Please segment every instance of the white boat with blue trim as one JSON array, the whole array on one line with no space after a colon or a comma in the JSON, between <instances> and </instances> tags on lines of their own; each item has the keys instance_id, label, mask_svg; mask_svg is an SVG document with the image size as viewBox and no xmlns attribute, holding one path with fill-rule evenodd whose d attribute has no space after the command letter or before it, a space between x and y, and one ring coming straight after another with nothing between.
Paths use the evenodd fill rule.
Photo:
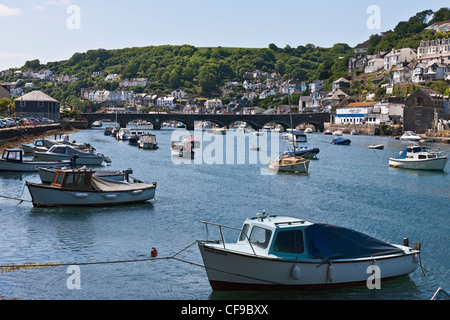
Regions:
<instances>
[{"instance_id":1,"label":"white boat with blue trim","mask_svg":"<svg viewBox=\"0 0 450 320\"><path fill-rule=\"evenodd\" d=\"M37 166L44 167L62 167L70 165L70 161L37 161L24 159L24 151L21 149L5 149L0 160L0 171L19 172L38 172Z\"/></svg>"},{"instance_id":2,"label":"white boat with blue trim","mask_svg":"<svg viewBox=\"0 0 450 320\"><path fill-rule=\"evenodd\" d=\"M418 266L420 258L420 243L415 243L413 248L409 247L409 240L403 239L403 245L395 245L376 239L353 230L322 223L315 223L291 217L258 215L257 217L246 219L241 229L200 221L206 224L208 240L197 240L208 278L213 290L224 291L247 290L311 290L342 287L367 284L371 275L368 271L378 268L379 281L412 273ZM223 228L241 231L237 242L225 242ZM221 240L209 240L210 226L219 227Z\"/></svg>"},{"instance_id":3,"label":"white boat with blue trim","mask_svg":"<svg viewBox=\"0 0 450 320\"><path fill-rule=\"evenodd\" d=\"M410 169L421 170L426 170L443 171L448 160L448 157L440 150L434 150L427 147L416 145L411 145L413 146L408 146L405 150L401 151L398 156L389 159L389 166L396 168Z\"/></svg>"}]
</instances>

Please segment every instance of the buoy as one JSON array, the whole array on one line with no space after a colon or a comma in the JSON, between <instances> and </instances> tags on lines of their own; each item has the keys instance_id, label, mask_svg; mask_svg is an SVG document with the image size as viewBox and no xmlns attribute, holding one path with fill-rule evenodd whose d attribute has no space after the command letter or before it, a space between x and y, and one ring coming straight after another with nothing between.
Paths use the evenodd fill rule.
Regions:
<instances>
[{"instance_id":1,"label":"buoy","mask_svg":"<svg viewBox=\"0 0 450 320\"><path fill-rule=\"evenodd\" d=\"M327 276L328 280L330 283L333 282L333 272L334 268L331 262L328 267L328 272Z\"/></svg>"},{"instance_id":2,"label":"buoy","mask_svg":"<svg viewBox=\"0 0 450 320\"><path fill-rule=\"evenodd\" d=\"M155 247L152 247L151 253L151 257L156 257L157 255L157 251Z\"/></svg>"},{"instance_id":3,"label":"buoy","mask_svg":"<svg viewBox=\"0 0 450 320\"><path fill-rule=\"evenodd\" d=\"M297 263L296 263L291 270L291 277L295 279L295 280L299 280L301 276L301 271Z\"/></svg>"}]
</instances>

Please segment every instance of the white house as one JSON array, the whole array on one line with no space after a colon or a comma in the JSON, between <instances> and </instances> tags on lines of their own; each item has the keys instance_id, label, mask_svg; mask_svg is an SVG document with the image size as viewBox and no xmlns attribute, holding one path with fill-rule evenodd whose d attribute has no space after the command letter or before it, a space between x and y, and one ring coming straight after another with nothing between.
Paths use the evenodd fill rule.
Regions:
<instances>
[{"instance_id":1,"label":"white house","mask_svg":"<svg viewBox=\"0 0 450 320\"><path fill-rule=\"evenodd\" d=\"M119 75L115 74L109 74L105 77L105 81L109 81L111 82L115 81L119 81L120 79Z\"/></svg>"},{"instance_id":2,"label":"white house","mask_svg":"<svg viewBox=\"0 0 450 320\"><path fill-rule=\"evenodd\" d=\"M445 79L446 73L450 72L450 67L447 65L442 63L437 60L432 60L427 63L417 63L413 71L413 77L412 81L415 83L419 83L429 81L437 80L441 79Z\"/></svg>"},{"instance_id":3,"label":"white house","mask_svg":"<svg viewBox=\"0 0 450 320\"><path fill-rule=\"evenodd\" d=\"M417 58L417 54L416 53L413 49L409 48L403 48L398 50L394 49L388 54L384 57L384 66L385 70L389 70L394 66L399 65L402 63L408 63L416 59Z\"/></svg>"},{"instance_id":4,"label":"white house","mask_svg":"<svg viewBox=\"0 0 450 320\"><path fill-rule=\"evenodd\" d=\"M384 68L385 62L386 61L382 58L374 58L369 60L366 67L364 71L366 73L370 73L375 72L379 70Z\"/></svg>"},{"instance_id":5,"label":"white house","mask_svg":"<svg viewBox=\"0 0 450 320\"><path fill-rule=\"evenodd\" d=\"M177 89L173 91L172 90L171 96L175 97L177 99L186 99L188 98L188 94L184 91L181 89Z\"/></svg>"},{"instance_id":6,"label":"white house","mask_svg":"<svg viewBox=\"0 0 450 320\"><path fill-rule=\"evenodd\" d=\"M223 108L223 104L221 100L219 99L210 99L205 102L205 108L207 109L214 110L218 108L222 109Z\"/></svg>"},{"instance_id":7,"label":"white house","mask_svg":"<svg viewBox=\"0 0 450 320\"><path fill-rule=\"evenodd\" d=\"M310 92L313 93L321 91L323 89L324 83L322 80L315 80L317 81L313 81L309 84Z\"/></svg>"},{"instance_id":8,"label":"white house","mask_svg":"<svg viewBox=\"0 0 450 320\"><path fill-rule=\"evenodd\" d=\"M243 87L247 90L253 90L255 85L254 84L252 81L248 81L246 79L243 83Z\"/></svg>"},{"instance_id":9,"label":"white house","mask_svg":"<svg viewBox=\"0 0 450 320\"><path fill-rule=\"evenodd\" d=\"M160 107L170 108L172 109L176 107L176 98L170 95L166 95L168 96L158 98L157 101L157 106Z\"/></svg>"},{"instance_id":10,"label":"white house","mask_svg":"<svg viewBox=\"0 0 450 320\"><path fill-rule=\"evenodd\" d=\"M372 113L375 104L379 102L358 102L356 103L351 103L346 106L336 107L335 124L362 124L367 119L367 115Z\"/></svg>"}]
</instances>

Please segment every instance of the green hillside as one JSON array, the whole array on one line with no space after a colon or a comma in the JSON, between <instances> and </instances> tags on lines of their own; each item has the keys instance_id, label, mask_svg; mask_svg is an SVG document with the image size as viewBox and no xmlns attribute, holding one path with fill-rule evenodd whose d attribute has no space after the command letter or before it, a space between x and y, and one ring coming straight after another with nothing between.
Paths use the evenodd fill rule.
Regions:
<instances>
[{"instance_id":1,"label":"green hillside","mask_svg":"<svg viewBox=\"0 0 450 320\"><path fill-rule=\"evenodd\" d=\"M55 83L36 80L31 80L36 83L33 90L40 89L58 100L77 107L79 109L85 109L88 103L79 99L81 88L91 88L113 90L118 89L118 82L108 82L103 79L108 74L117 74L122 78L149 78L153 83L146 87L132 88L136 92L150 92L158 94L164 94L180 88L194 96L209 97L228 81L242 81L245 73L257 70L279 73L283 79L314 80L325 80L325 88L330 88L333 81L348 74L348 59L353 56L353 50L348 44L338 43L330 48L317 47L312 44L302 45L294 48L287 45L282 49L271 43L267 48L197 48L191 45L174 46L170 45L128 48L113 50L98 49L80 53L75 53L69 60L54 62L43 65L37 60L29 61L20 69L24 71L29 70L50 69L54 75L77 75L80 79L72 83ZM448 37L448 34L435 33L424 28L436 22L450 20L450 8L443 8L435 12L429 10L418 13L407 21L399 22L395 29L381 35L370 36L369 54L394 48L408 47L417 48L421 40ZM92 77L92 72L104 72L103 77Z\"/></svg>"}]
</instances>

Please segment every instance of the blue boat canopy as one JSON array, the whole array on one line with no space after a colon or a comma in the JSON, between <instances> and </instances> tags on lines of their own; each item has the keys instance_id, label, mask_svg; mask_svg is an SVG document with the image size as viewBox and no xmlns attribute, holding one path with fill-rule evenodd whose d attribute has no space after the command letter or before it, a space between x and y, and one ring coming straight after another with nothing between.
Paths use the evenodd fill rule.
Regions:
<instances>
[{"instance_id":1,"label":"blue boat canopy","mask_svg":"<svg viewBox=\"0 0 450 320\"><path fill-rule=\"evenodd\" d=\"M316 223L307 227L305 231L308 252L311 257L327 261L339 259L352 259L361 258L391 254L402 252L402 250L395 246L380 240L374 238L354 230L328 224L320 223Z\"/></svg>"}]
</instances>

